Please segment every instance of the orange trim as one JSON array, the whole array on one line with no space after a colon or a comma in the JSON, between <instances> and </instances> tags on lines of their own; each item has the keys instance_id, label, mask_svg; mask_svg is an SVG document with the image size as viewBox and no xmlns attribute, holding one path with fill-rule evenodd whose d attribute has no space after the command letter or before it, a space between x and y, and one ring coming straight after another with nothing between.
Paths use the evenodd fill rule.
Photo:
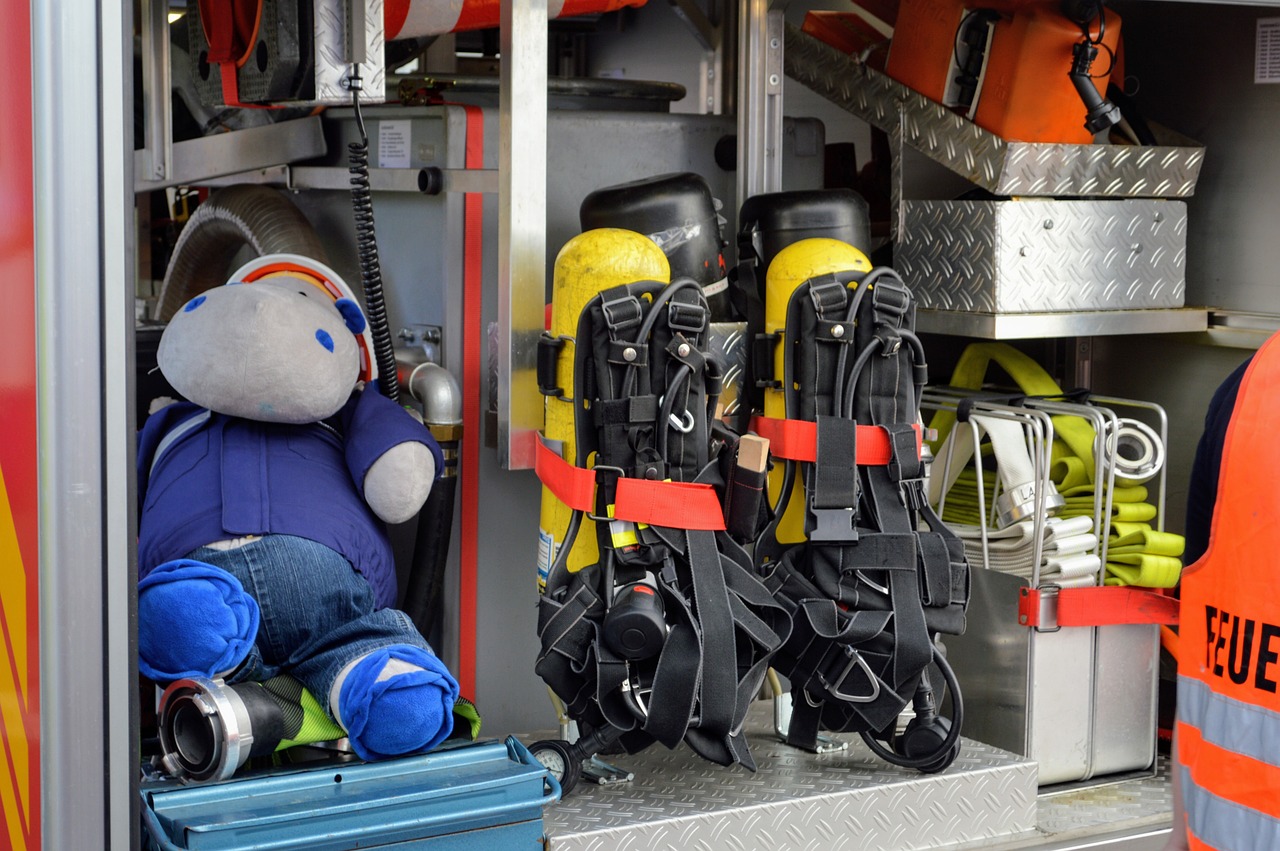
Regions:
<instances>
[{"instance_id":1,"label":"orange trim","mask_svg":"<svg viewBox=\"0 0 1280 851\"><path fill-rule=\"evenodd\" d=\"M1202 788L1218 796L1280 820L1280 768L1219 747L1204 740L1198 728L1181 721L1177 725L1178 754L1180 764L1187 768L1193 781Z\"/></svg>"},{"instance_id":2,"label":"orange trim","mask_svg":"<svg viewBox=\"0 0 1280 851\"><path fill-rule=\"evenodd\" d=\"M326 278L319 276L313 269L287 261L280 261L260 267L253 272L252 276L246 278L242 283L249 283L274 277L289 275L300 275L309 283L319 288L336 301L347 296L341 289ZM373 374L373 359L367 339L361 334L354 334L359 351L360 361L360 380L366 382L371 381Z\"/></svg>"},{"instance_id":3,"label":"orange trim","mask_svg":"<svg viewBox=\"0 0 1280 851\"><path fill-rule=\"evenodd\" d=\"M1162 648L1172 656L1176 663L1179 659L1180 639L1179 634L1173 631L1169 626L1161 625L1160 630L1161 644Z\"/></svg>"},{"instance_id":4,"label":"orange trim","mask_svg":"<svg viewBox=\"0 0 1280 851\"><path fill-rule=\"evenodd\" d=\"M234 62L237 69L244 66L247 61L254 51L258 40L258 36L261 26L264 4L261 0L256 3L256 10L253 27L250 36L247 41L245 53Z\"/></svg>"},{"instance_id":5,"label":"orange trim","mask_svg":"<svg viewBox=\"0 0 1280 851\"><path fill-rule=\"evenodd\" d=\"M815 462L817 455L817 422L756 416L751 420L751 430L770 441L770 453L777 457L802 462ZM892 447L886 430L881 426L857 425L856 464L863 466L885 466L892 460ZM917 455L921 449L921 428L914 425L917 437Z\"/></svg>"}]
</instances>

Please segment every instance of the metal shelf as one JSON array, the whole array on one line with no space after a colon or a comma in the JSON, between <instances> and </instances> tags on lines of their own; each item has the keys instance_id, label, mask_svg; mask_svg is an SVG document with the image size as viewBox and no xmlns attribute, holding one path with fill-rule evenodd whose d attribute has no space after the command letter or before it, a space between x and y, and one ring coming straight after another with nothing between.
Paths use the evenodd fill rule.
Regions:
<instances>
[{"instance_id":1,"label":"metal shelf","mask_svg":"<svg viewBox=\"0 0 1280 851\"><path fill-rule=\"evenodd\" d=\"M1139 334L1201 332L1208 329L1208 312L1206 308L1189 307L1172 309L1087 311L1064 313L1048 313L1000 314L924 309L917 310L917 332L971 337L989 340L1101 336Z\"/></svg>"},{"instance_id":2,"label":"metal shelf","mask_svg":"<svg viewBox=\"0 0 1280 851\"><path fill-rule=\"evenodd\" d=\"M793 26L786 27L784 64L787 74L850 113L891 134L901 132L902 141L966 179L998 195L1015 196L1169 198L1192 196L1203 159L1203 149L1187 139L1186 144L1149 146L1053 144L1006 141L947 108Z\"/></svg>"}]
</instances>

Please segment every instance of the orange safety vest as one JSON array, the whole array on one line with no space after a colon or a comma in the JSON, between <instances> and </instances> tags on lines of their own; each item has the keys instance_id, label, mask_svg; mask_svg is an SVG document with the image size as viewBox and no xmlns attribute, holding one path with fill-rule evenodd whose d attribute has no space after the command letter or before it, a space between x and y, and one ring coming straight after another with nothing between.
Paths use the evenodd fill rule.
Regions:
<instances>
[{"instance_id":1,"label":"orange safety vest","mask_svg":"<svg viewBox=\"0 0 1280 851\"><path fill-rule=\"evenodd\" d=\"M1190 846L1194 849L1280 849L1280 522L1280 444L1275 433L1280 414L1280 334L1263 344L1243 377L1226 436L1208 549L1203 557L1183 572L1181 599L1177 737L1180 778Z\"/></svg>"}]
</instances>

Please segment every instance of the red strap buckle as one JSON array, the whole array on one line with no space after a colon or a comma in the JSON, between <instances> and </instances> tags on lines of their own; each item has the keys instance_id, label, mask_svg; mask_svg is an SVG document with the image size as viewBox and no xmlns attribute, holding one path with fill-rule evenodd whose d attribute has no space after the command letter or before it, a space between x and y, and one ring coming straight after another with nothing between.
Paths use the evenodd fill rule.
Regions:
<instances>
[{"instance_id":1,"label":"red strap buckle","mask_svg":"<svg viewBox=\"0 0 1280 851\"><path fill-rule=\"evenodd\" d=\"M811 421L754 416L751 421L751 429L762 437L769 440L771 454L784 459L803 462L815 462L817 457L817 423ZM857 425L855 464L862 466L886 466L892 461L892 447L887 430L880 426ZM921 447L921 427L915 424L917 457Z\"/></svg>"},{"instance_id":2,"label":"red strap buckle","mask_svg":"<svg viewBox=\"0 0 1280 851\"><path fill-rule=\"evenodd\" d=\"M1085 627L1130 624L1155 624L1176 625L1179 621L1179 600L1157 592L1126 586L1099 586L1076 588L1061 588L1055 585L1044 585L1039 588L1024 587L1020 589L1018 605L1018 624L1044 632L1052 632L1064 627Z\"/></svg>"},{"instance_id":3,"label":"red strap buckle","mask_svg":"<svg viewBox=\"0 0 1280 851\"><path fill-rule=\"evenodd\" d=\"M713 487L707 484L655 481L622 476L617 482L613 519L679 529L719 531L726 528L720 501ZM557 499L572 509L591 513L595 512L596 470L571 465L548 447L543 437L539 435L535 460L535 471L538 477Z\"/></svg>"}]
</instances>

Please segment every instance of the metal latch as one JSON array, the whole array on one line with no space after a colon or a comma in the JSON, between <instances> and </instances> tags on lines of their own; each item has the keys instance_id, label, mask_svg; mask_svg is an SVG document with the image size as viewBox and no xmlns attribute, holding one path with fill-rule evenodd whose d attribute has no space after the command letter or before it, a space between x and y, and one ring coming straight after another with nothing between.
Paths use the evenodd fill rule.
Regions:
<instances>
[{"instance_id":1,"label":"metal latch","mask_svg":"<svg viewBox=\"0 0 1280 851\"><path fill-rule=\"evenodd\" d=\"M1041 632L1055 632L1061 629L1058 619L1058 607L1060 586L1046 583L1038 588L1020 587L1018 620L1020 625L1029 627Z\"/></svg>"}]
</instances>

